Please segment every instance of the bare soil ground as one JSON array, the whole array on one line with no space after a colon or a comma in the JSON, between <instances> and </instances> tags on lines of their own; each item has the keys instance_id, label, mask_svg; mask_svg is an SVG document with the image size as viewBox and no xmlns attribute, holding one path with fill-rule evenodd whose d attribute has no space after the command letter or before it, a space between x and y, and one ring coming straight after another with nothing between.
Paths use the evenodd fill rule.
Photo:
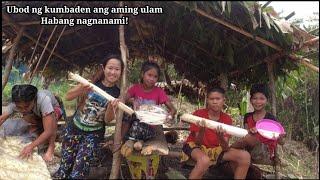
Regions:
<instances>
[{"instance_id":1,"label":"bare soil ground","mask_svg":"<svg viewBox=\"0 0 320 180\"><path fill-rule=\"evenodd\" d=\"M317 163L318 163L315 152L310 152L306 146L302 142L292 141L286 141L285 145L279 148L279 154L284 164L280 171L280 175L285 178L314 179L316 180L319 172ZM179 173L180 173L187 178L192 168L183 167L177 158L172 158L163 156L161 159L156 179L168 179L166 173L172 178L180 178ZM112 151L102 150L100 162L93 165L90 177L97 179L105 179L109 177L112 163ZM60 159L61 143L57 141L56 152L53 161L47 164L50 173L52 174L59 168ZM169 145L169 149L173 151L181 151L183 141L187 138L188 132L186 131L178 131L179 138L177 143L174 145ZM178 109L180 113L190 113L196 109L196 106L184 101ZM121 166L120 178L125 179L130 179L130 173L126 162L123 158ZM223 176L213 169L207 173L204 178L218 178ZM269 166L258 165L264 172L272 172L273 168ZM109 127L105 132L109 134L114 132L114 127ZM176 98L172 98L173 104L177 107L179 107L179 103ZM67 109L67 115L70 116L74 113L74 109ZM175 126L189 127L187 123L181 123ZM58 134L62 135L63 126L61 126ZM1 110L5 110L4 105Z\"/></svg>"}]
</instances>

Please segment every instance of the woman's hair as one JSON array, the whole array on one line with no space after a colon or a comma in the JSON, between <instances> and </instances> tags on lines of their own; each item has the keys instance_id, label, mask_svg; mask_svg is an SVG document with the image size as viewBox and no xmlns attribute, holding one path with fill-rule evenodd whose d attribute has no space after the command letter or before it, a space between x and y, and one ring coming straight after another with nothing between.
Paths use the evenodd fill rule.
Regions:
<instances>
[{"instance_id":1,"label":"woman's hair","mask_svg":"<svg viewBox=\"0 0 320 180\"><path fill-rule=\"evenodd\" d=\"M158 74L159 77L160 75L160 68L158 64L154 62L146 61L142 64L141 71L142 75L143 75L148 71L153 68L156 69L156 70ZM143 78L141 78L140 82L143 83Z\"/></svg>"},{"instance_id":2,"label":"woman's hair","mask_svg":"<svg viewBox=\"0 0 320 180\"><path fill-rule=\"evenodd\" d=\"M114 59L118 60L120 62L121 66L121 75L124 69L124 64L122 60L120 55L115 54L111 54L109 55L108 55L104 58L103 59L101 63L101 64L103 67L104 68L99 68L97 73L95 73L91 79L91 82L94 83L95 83L104 79L105 77L104 73L104 69L106 65L109 61L109 60Z\"/></svg>"},{"instance_id":3,"label":"woman's hair","mask_svg":"<svg viewBox=\"0 0 320 180\"><path fill-rule=\"evenodd\" d=\"M38 90L35 86L28 84L23 84L19 85L14 85L12 88L12 102L29 102L35 99L37 95Z\"/></svg>"},{"instance_id":4,"label":"woman's hair","mask_svg":"<svg viewBox=\"0 0 320 180\"><path fill-rule=\"evenodd\" d=\"M223 88L219 87L213 87L209 89L208 88L207 95L208 97L211 93L216 92L221 93L224 97L225 93L225 90Z\"/></svg>"},{"instance_id":5,"label":"woman's hair","mask_svg":"<svg viewBox=\"0 0 320 180\"><path fill-rule=\"evenodd\" d=\"M269 96L268 87L264 84L255 84L251 87L250 91L250 95L252 98L254 94L257 93L261 93L265 95L268 100Z\"/></svg>"},{"instance_id":6,"label":"woman's hair","mask_svg":"<svg viewBox=\"0 0 320 180\"><path fill-rule=\"evenodd\" d=\"M102 64L103 68L99 68L98 72L97 72L92 76L91 81L93 84L97 82L102 81L105 77L104 73L104 69L106 65L111 59L115 59L119 61L121 65L121 75L124 70L124 62L122 60L121 56L116 54L108 54L101 62L101 66ZM79 97L79 101L78 108L83 106L87 97L87 95L86 95Z\"/></svg>"}]
</instances>

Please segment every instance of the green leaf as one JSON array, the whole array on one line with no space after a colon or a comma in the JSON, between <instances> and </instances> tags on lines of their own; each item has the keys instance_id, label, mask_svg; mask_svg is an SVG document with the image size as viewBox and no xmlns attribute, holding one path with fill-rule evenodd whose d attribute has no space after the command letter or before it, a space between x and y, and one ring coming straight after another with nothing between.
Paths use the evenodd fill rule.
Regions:
<instances>
[{"instance_id":1,"label":"green leaf","mask_svg":"<svg viewBox=\"0 0 320 180\"><path fill-rule=\"evenodd\" d=\"M240 104L240 113L243 117L247 112L247 102L246 101L242 101Z\"/></svg>"}]
</instances>

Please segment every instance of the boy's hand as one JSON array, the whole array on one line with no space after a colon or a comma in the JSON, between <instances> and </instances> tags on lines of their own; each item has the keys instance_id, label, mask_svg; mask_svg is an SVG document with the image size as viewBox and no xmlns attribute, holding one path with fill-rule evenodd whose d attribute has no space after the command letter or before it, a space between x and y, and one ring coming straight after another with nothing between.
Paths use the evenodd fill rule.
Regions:
<instances>
[{"instance_id":1,"label":"boy's hand","mask_svg":"<svg viewBox=\"0 0 320 180\"><path fill-rule=\"evenodd\" d=\"M206 127L206 121L204 119L200 119L202 120L198 121L197 125L201 127Z\"/></svg>"},{"instance_id":2,"label":"boy's hand","mask_svg":"<svg viewBox=\"0 0 320 180\"><path fill-rule=\"evenodd\" d=\"M285 136L286 138L286 134L280 134L279 136L279 140L284 138Z\"/></svg>"},{"instance_id":3,"label":"boy's hand","mask_svg":"<svg viewBox=\"0 0 320 180\"><path fill-rule=\"evenodd\" d=\"M225 133L226 133L225 129L223 129L221 125L217 127L216 132L219 138L223 138Z\"/></svg>"},{"instance_id":4,"label":"boy's hand","mask_svg":"<svg viewBox=\"0 0 320 180\"><path fill-rule=\"evenodd\" d=\"M286 134L280 134L278 139L278 143L281 145L284 145L285 141L284 140L286 136Z\"/></svg>"},{"instance_id":5,"label":"boy's hand","mask_svg":"<svg viewBox=\"0 0 320 180\"><path fill-rule=\"evenodd\" d=\"M224 130L223 127L220 125L219 125L216 130L217 135L219 140L219 143L223 150L226 151L230 148L229 147L228 141L224 136L226 132L225 128Z\"/></svg>"},{"instance_id":6,"label":"boy's hand","mask_svg":"<svg viewBox=\"0 0 320 180\"><path fill-rule=\"evenodd\" d=\"M249 133L253 134L257 133L257 129L254 127L255 128L250 128L249 131Z\"/></svg>"}]
</instances>

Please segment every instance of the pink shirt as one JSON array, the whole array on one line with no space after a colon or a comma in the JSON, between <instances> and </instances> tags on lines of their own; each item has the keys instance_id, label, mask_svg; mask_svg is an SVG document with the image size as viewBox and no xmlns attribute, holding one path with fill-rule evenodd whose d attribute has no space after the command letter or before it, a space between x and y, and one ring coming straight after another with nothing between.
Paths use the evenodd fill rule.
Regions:
<instances>
[{"instance_id":1,"label":"pink shirt","mask_svg":"<svg viewBox=\"0 0 320 180\"><path fill-rule=\"evenodd\" d=\"M160 88L155 86L150 92L145 92L143 88L142 84L135 84L128 89L128 94L131 99L133 97L135 101L139 103L140 105L145 104L157 105L166 103L168 101L168 97L163 89Z\"/></svg>"}]
</instances>

